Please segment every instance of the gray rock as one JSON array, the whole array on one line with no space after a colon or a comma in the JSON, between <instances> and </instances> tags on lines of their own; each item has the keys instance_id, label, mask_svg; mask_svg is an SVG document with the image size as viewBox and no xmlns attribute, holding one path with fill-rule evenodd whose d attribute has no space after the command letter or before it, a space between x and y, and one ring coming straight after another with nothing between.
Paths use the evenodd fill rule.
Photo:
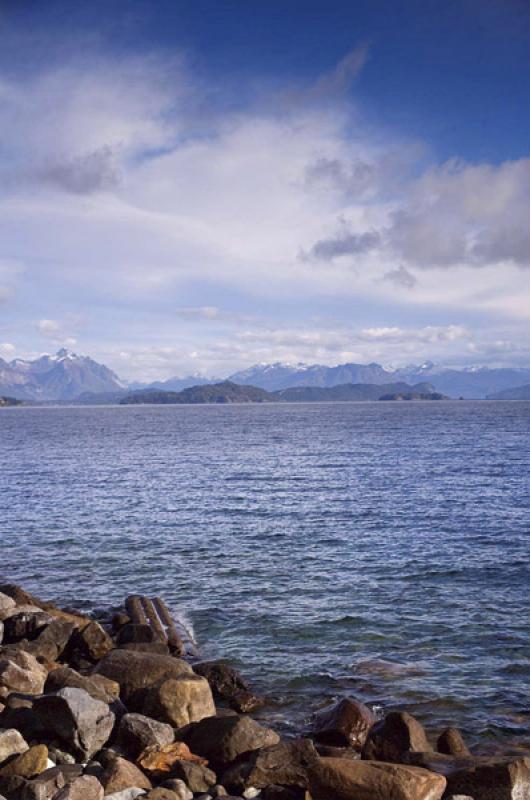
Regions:
<instances>
[{"instance_id":1,"label":"gray rock","mask_svg":"<svg viewBox=\"0 0 530 800\"><path fill-rule=\"evenodd\" d=\"M136 800L137 797L146 796L146 790L141 788L136 787L132 787L105 796L105 800Z\"/></svg>"},{"instance_id":2,"label":"gray rock","mask_svg":"<svg viewBox=\"0 0 530 800\"><path fill-rule=\"evenodd\" d=\"M237 762L229 767L222 777L222 784L234 791L243 792L252 787L261 789L273 784L277 784L307 789L309 785L309 770L318 762L318 755L311 740L307 739L300 739L289 741L283 741L273 746L261 748L240 757Z\"/></svg>"},{"instance_id":3,"label":"gray rock","mask_svg":"<svg viewBox=\"0 0 530 800\"><path fill-rule=\"evenodd\" d=\"M19 692L33 694L40 694L43 690L47 672L43 666L37 662L34 656L22 650L17 651L9 650L8 657L4 657L5 651L0 656L0 687L4 687L9 692Z\"/></svg>"},{"instance_id":4,"label":"gray rock","mask_svg":"<svg viewBox=\"0 0 530 800\"><path fill-rule=\"evenodd\" d=\"M54 796L53 800L103 800L104 794L103 786L95 777L88 775L82 775L69 783Z\"/></svg>"},{"instance_id":5,"label":"gray rock","mask_svg":"<svg viewBox=\"0 0 530 800\"><path fill-rule=\"evenodd\" d=\"M52 693L64 688L77 688L84 689L91 697L105 703L110 704L116 699L120 688L116 685L117 692L111 691L112 683L108 681L109 687L105 686L101 676L85 676L80 674L75 670L69 667L62 666L50 671L46 680L44 688L45 693Z\"/></svg>"},{"instance_id":6,"label":"gray rock","mask_svg":"<svg viewBox=\"0 0 530 800\"><path fill-rule=\"evenodd\" d=\"M120 720L116 738L116 745L123 750L128 757L135 760L145 748L152 745L163 746L172 743L174 739L174 729L169 725L140 714L134 713L127 713Z\"/></svg>"},{"instance_id":7,"label":"gray rock","mask_svg":"<svg viewBox=\"0 0 530 800\"><path fill-rule=\"evenodd\" d=\"M86 760L103 747L110 737L114 724L115 717L106 704L93 698L83 689L71 688L64 688L54 694L43 695L35 701L34 710L40 721L51 731L76 755Z\"/></svg>"},{"instance_id":8,"label":"gray rock","mask_svg":"<svg viewBox=\"0 0 530 800\"><path fill-rule=\"evenodd\" d=\"M0 729L0 765L4 763L10 757L21 754L30 748L18 730L11 728L13 729Z\"/></svg>"},{"instance_id":9,"label":"gray rock","mask_svg":"<svg viewBox=\"0 0 530 800\"><path fill-rule=\"evenodd\" d=\"M9 612L15 609L16 605L15 601L10 597L4 593L0 592L0 620L2 620L6 617Z\"/></svg>"},{"instance_id":10,"label":"gray rock","mask_svg":"<svg viewBox=\"0 0 530 800\"><path fill-rule=\"evenodd\" d=\"M179 800L193 800L193 793L186 785L183 780L178 779L172 780L171 792L173 792L175 796Z\"/></svg>"},{"instance_id":11,"label":"gray rock","mask_svg":"<svg viewBox=\"0 0 530 800\"><path fill-rule=\"evenodd\" d=\"M68 644L69 640L76 628L74 623L66 619L54 617L51 622L42 628L34 639L24 646L25 649L37 658L40 658L50 662L57 661L64 651Z\"/></svg>"}]
</instances>

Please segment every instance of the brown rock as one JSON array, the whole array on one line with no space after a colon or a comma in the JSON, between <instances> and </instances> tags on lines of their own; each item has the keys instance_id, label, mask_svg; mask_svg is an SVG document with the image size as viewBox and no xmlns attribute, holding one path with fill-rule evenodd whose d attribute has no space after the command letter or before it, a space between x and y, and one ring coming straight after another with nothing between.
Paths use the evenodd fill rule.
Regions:
<instances>
[{"instance_id":1,"label":"brown rock","mask_svg":"<svg viewBox=\"0 0 530 800\"><path fill-rule=\"evenodd\" d=\"M51 622L43 627L38 633L38 635L29 642L24 644L24 649L36 657L51 662L57 661L66 648L75 628L75 624L71 620L60 618L53 618Z\"/></svg>"},{"instance_id":2,"label":"brown rock","mask_svg":"<svg viewBox=\"0 0 530 800\"><path fill-rule=\"evenodd\" d=\"M376 722L375 716L367 706L353 699L345 698L328 708L325 708L315 714L311 727L312 736L320 742L333 746L341 747L348 746L360 751L363 746L369 731Z\"/></svg>"},{"instance_id":3,"label":"brown rock","mask_svg":"<svg viewBox=\"0 0 530 800\"><path fill-rule=\"evenodd\" d=\"M278 744L279 736L275 731L264 727L249 717L237 716L209 717L191 725L185 736L185 740L192 752L197 754L207 759L211 767L217 772L223 771L236 757L246 752Z\"/></svg>"},{"instance_id":4,"label":"brown rock","mask_svg":"<svg viewBox=\"0 0 530 800\"><path fill-rule=\"evenodd\" d=\"M206 679L193 674L190 674L164 680L149 689L146 694L143 706L143 713L149 716L172 725L176 728L180 728L192 722L197 722L206 717L214 716L216 712L211 689Z\"/></svg>"},{"instance_id":5,"label":"brown rock","mask_svg":"<svg viewBox=\"0 0 530 800\"><path fill-rule=\"evenodd\" d=\"M41 629L51 622L53 618L46 612L40 610L35 612L21 612L13 614L4 620L4 631L3 644L18 642L23 639L33 639Z\"/></svg>"},{"instance_id":6,"label":"brown rock","mask_svg":"<svg viewBox=\"0 0 530 800\"><path fill-rule=\"evenodd\" d=\"M451 727L443 731L437 741L437 751L443 754L461 756L470 756L471 754L459 730Z\"/></svg>"},{"instance_id":7,"label":"brown rock","mask_svg":"<svg viewBox=\"0 0 530 800\"><path fill-rule=\"evenodd\" d=\"M48 754L48 748L44 745L35 745L0 768L0 775L3 779L12 776L17 776L30 779L42 772L47 768Z\"/></svg>"},{"instance_id":8,"label":"brown rock","mask_svg":"<svg viewBox=\"0 0 530 800\"><path fill-rule=\"evenodd\" d=\"M47 675L47 671L37 661L34 656L22 650L17 651L10 649L8 657L3 657L8 648L4 648L0 657L0 687L4 687L9 692L19 692L31 694L38 694L42 693Z\"/></svg>"},{"instance_id":9,"label":"brown rock","mask_svg":"<svg viewBox=\"0 0 530 800\"><path fill-rule=\"evenodd\" d=\"M119 683L121 699L131 711L141 711L146 689L163 680L193 674L191 667L185 661L169 656L137 652L121 649L117 649L112 651L100 661L95 670L95 674L100 674Z\"/></svg>"},{"instance_id":10,"label":"brown rock","mask_svg":"<svg viewBox=\"0 0 530 800\"><path fill-rule=\"evenodd\" d=\"M411 762L418 763L422 767L444 776L447 780L447 795L469 795L477 800L530 800L530 757L461 757L431 753L410 753L407 758Z\"/></svg>"},{"instance_id":11,"label":"brown rock","mask_svg":"<svg viewBox=\"0 0 530 800\"><path fill-rule=\"evenodd\" d=\"M310 793L313 800L379 800L441 800L446 786L445 779L426 770L405 765L380 762L353 761L348 759L333 759L323 758L310 771Z\"/></svg>"},{"instance_id":12,"label":"brown rock","mask_svg":"<svg viewBox=\"0 0 530 800\"><path fill-rule=\"evenodd\" d=\"M11 611L15 609L16 605L15 601L10 597L4 593L0 592L0 620L5 619Z\"/></svg>"},{"instance_id":13,"label":"brown rock","mask_svg":"<svg viewBox=\"0 0 530 800\"><path fill-rule=\"evenodd\" d=\"M114 682L106 679L99 675L89 676L80 675L77 671L69 667L61 666L50 671L46 680L44 688L45 693L55 692L67 687L82 689L95 699L110 704L115 700L119 694L119 686Z\"/></svg>"},{"instance_id":14,"label":"brown rock","mask_svg":"<svg viewBox=\"0 0 530 800\"><path fill-rule=\"evenodd\" d=\"M0 729L0 766L8 759L16 755L19 755L25 752L29 749L28 745L18 730L12 728L10 729Z\"/></svg>"},{"instance_id":15,"label":"brown rock","mask_svg":"<svg viewBox=\"0 0 530 800\"><path fill-rule=\"evenodd\" d=\"M104 791L103 787L96 777L88 775L82 775L66 785L58 794L54 795L53 800L103 800L104 795Z\"/></svg>"},{"instance_id":16,"label":"brown rock","mask_svg":"<svg viewBox=\"0 0 530 800\"><path fill-rule=\"evenodd\" d=\"M80 659L94 664L98 662L114 648L114 642L101 625L95 621L91 621L84 627L77 630L70 641L68 654L75 663L80 663Z\"/></svg>"},{"instance_id":17,"label":"brown rock","mask_svg":"<svg viewBox=\"0 0 530 800\"><path fill-rule=\"evenodd\" d=\"M412 752L427 752L432 750L425 733L423 726L411 715L405 712L391 712L381 721L376 723L369 732L362 750L362 759L395 762L400 761L405 753Z\"/></svg>"},{"instance_id":18,"label":"brown rock","mask_svg":"<svg viewBox=\"0 0 530 800\"><path fill-rule=\"evenodd\" d=\"M167 788L160 787L151 790L146 796L146 800L180 800L179 796L175 792Z\"/></svg>"},{"instance_id":19,"label":"brown rock","mask_svg":"<svg viewBox=\"0 0 530 800\"><path fill-rule=\"evenodd\" d=\"M182 780L189 788L193 793L208 792L217 782L217 776L213 771L203 764L187 760L180 760L175 762L172 766L171 774L174 778ZM166 785L171 788L170 781Z\"/></svg>"},{"instance_id":20,"label":"brown rock","mask_svg":"<svg viewBox=\"0 0 530 800\"><path fill-rule=\"evenodd\" d=\"M137 761L138 766L150 774L160 776L171 772L174 763L178 761L187 761L197 763L206 766L208 762L204 759L192 753L187 745L184 742L180 741L162 746L155 745L149 746L142 752Z\"/></svg>"},{"instance_id":21,"label":"brown rock","mask_svg":"<svg viewBox=\"0 0 530 800\"><path fill-rule=\"evenodd\" d=\"M152 784L145 774L132 763L120 757L111 760L103 774L102 781L106 795L121 791L125 789L135 787L143 789L152 789Z\"/></svg>"},{"instance_id":22,"label":"brown rock","mask_svg":"<svg viewBox=\"0 0 530 800\"><path fill-rule=\"evenodd\" d=\"M116 737L116 745L130 758L135 760L148 747L160 747L171 744L174 740L174 730L170 725L160 722L140 714L128 713L121 718Z\"/></svg>"},{"instance_id":23,"label":"brown rock","mask_svg":"<svg viewBox=\"0 0 530 800\"><path fill-rule=\"evenodd\" d=\"M21 800L50 800L55 797L58 791L65 786L65 778L61 770L56 767L47 769L38 775L38 777L26 782L21 792Z\"/></svg>"},{"instance_id":24,"label":"brown rock","mask_svg":"<svg viewBox=\"0 0 530 800\"><path fill-rule=\"evenodd\" d=\"M259 749L239 758L222 776L221 783L236 793L240 793L251 786L260 789L272 784L278 784L307 789L309 785L308 770L318 762L318 755L312 742L308 739L298 739Z\"/></svg>"},{"instance_id":25,"label":"brown rock","mask_svg":"<svg viewBox=\"0 0 530 800\"><path fill-rule=\"evenodd\" d=\"M194 665L194 672L206 678L211 687L214 698L226 702L238 712L247 713L263 706L265 701L253 694L247 681L238 672L223 661L206 661Z\"/></svg>"}]
</instances>

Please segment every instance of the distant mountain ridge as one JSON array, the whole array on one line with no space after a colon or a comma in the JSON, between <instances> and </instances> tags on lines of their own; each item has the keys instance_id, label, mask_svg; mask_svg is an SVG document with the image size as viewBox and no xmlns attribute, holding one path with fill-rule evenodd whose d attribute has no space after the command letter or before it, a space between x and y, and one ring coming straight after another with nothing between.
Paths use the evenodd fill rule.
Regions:
<instances>
[{"instance_id":1,"label":"distant mountain ridge","mask_svg":"<svg viewBox=\"0 0 530 800\"><path fill-rule=\"evenodd\" d=\"M42 402L63 402L75 399L83 393L91 393L112 392L122 390L124 386L115 373L105 366L94 361L86 356L79 356L65 349L60 349L55 356L44 355L32 361L19 359L9 362L0 359L0 394L23 400Z\"/></svg>"},{"instance_id":2,"label":"distant mountain ridge","mask_svg":"<svg viewBox=\"0 0 530 800\"><path fill-rule=\"evenodd\" d=\"M179 392L175 392L156 389L131 393L120 400L120 405L139 404L210 404L278 402L278 397L260 388L240 385L227 381L219 383L190 387Z\"/></svg>"},{"instance_id":3,"label":"distant mountain ridge","mask_svg":"<svg viewBox=\"0 0 530 800\"><path fill-rule=\"evenodd\" d=\"M530 400L530 384L526 384L521 386L508 389L489 395L487 399L492 400Z\"/></svg>"},{"instance_id":4,"label":"distant mountain ridge","mask_svg":"<svg viewBox=\"0 0 530 800\"><path fill-rule=\"evenodd\" d=\"M363 364L348 363L335 366L275 363L271 364L258 364L232 374L224 381L199 375L172 378L151 383L129 383L120 380L112 370L88 357L62 349L55 355L44 355L34 360L16 359L10 362L0 359L0 394L26 401L50 403L74 402L92 404L117 402L130 391L179 391L200 386L209 386L222 382L255 387L271 393L301 387L323 389L349 385L381 386L387 384L403 383L412 386L428 381L433 391L455 398L478 399L491 398L501 392L530 384L530 368L502 368L472 367L461 369L451 369L428 362L399 369L386 368L376 363Z\"/></svg>"}]
</instances>

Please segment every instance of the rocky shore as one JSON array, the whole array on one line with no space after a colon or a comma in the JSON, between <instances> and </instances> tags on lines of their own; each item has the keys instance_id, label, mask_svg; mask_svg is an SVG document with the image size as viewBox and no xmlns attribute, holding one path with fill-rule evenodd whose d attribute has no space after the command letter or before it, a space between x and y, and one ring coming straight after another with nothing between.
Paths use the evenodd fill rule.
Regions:
<instances>
[{"instance_id":1,"label":"rocky shore","mask_svg":"<svg viewBox=\"0 0 530 800\"><path fill-rule=\"evenodd\" d=\"M97 620L35 598L16 585L0 585L0 800L135 800L212 800L219 797L270 800L459 800L530 800L530 757L482 757L471 754L458 730L452 728L427 734L419 721L406 712L393 711L380 720L356 698L347 698L316 713L308 730L301 732L299 738L284 739L251 717L264 701L254 695L245 679L224 662L202 662L187 652L178 635L167 636L123 609Z\"/></svg>"}]
</instances>

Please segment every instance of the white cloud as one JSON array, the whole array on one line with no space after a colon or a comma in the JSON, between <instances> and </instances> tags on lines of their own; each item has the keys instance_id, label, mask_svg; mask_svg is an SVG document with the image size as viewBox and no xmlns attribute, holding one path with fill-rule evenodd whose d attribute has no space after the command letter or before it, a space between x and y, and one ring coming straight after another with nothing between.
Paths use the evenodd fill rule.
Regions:
<instances>
[{"instance_id":1,"label":"white cloud","mask_svg":"<svg viewBox=\"0 0 530 800\"><path fill-rule=\"evenodd\" d=\"M6 359L10 359L14 357L16 351L16 347L11 343L4 342L0 344L0 357Z\"/></svg>"},{"instance_id":2,"label":"white cloud","mask_svg":"<svg viewBox=\"0 0 530 800\"><path fill-rule=\"evenodd\" d=\"M0 301L23 285L28 307L26 321L42 317L35 332L61 342L78 338L77 326L62 318L65 303L78 314L87 307L99 326L95 337L117 341L116 310L134 318L127 334L134 340L141 312L150 315L145 352L132 342L119 345L138 370L151 354L158 370L198 367L212 370L220 357L235 367L256 360L387 360L416 349L419 357L433 357L428 348L452 355L473 345L472 338L446 332L473 328L470 318L477 315L511 322L530 317L530 269L530 245L527 222L530 205L530 158L498 165L472 165L456 162L421 170L425 152L416 142L403 142L385 132L365 131L360 114L350 115L344 92L361 68L368 52L360 49L294 102L257 102L237 111L211 112L204 89L181 59L84 57L35 76L0 81L0 125L3 135L0 165ZM323 300L373 309L374 325L320 330L304 323L305 306ZM261 327L253 314L258 298L286 303L285 322ZM221 298L211 303L212 292L237 298L239 312L225 311ZM233 338L221 338L215 323L238 330ZM443 318L444 324L425 326L424 320ZM366 331L401 331L383 337Z\"/></svg>"}]
</instances>

